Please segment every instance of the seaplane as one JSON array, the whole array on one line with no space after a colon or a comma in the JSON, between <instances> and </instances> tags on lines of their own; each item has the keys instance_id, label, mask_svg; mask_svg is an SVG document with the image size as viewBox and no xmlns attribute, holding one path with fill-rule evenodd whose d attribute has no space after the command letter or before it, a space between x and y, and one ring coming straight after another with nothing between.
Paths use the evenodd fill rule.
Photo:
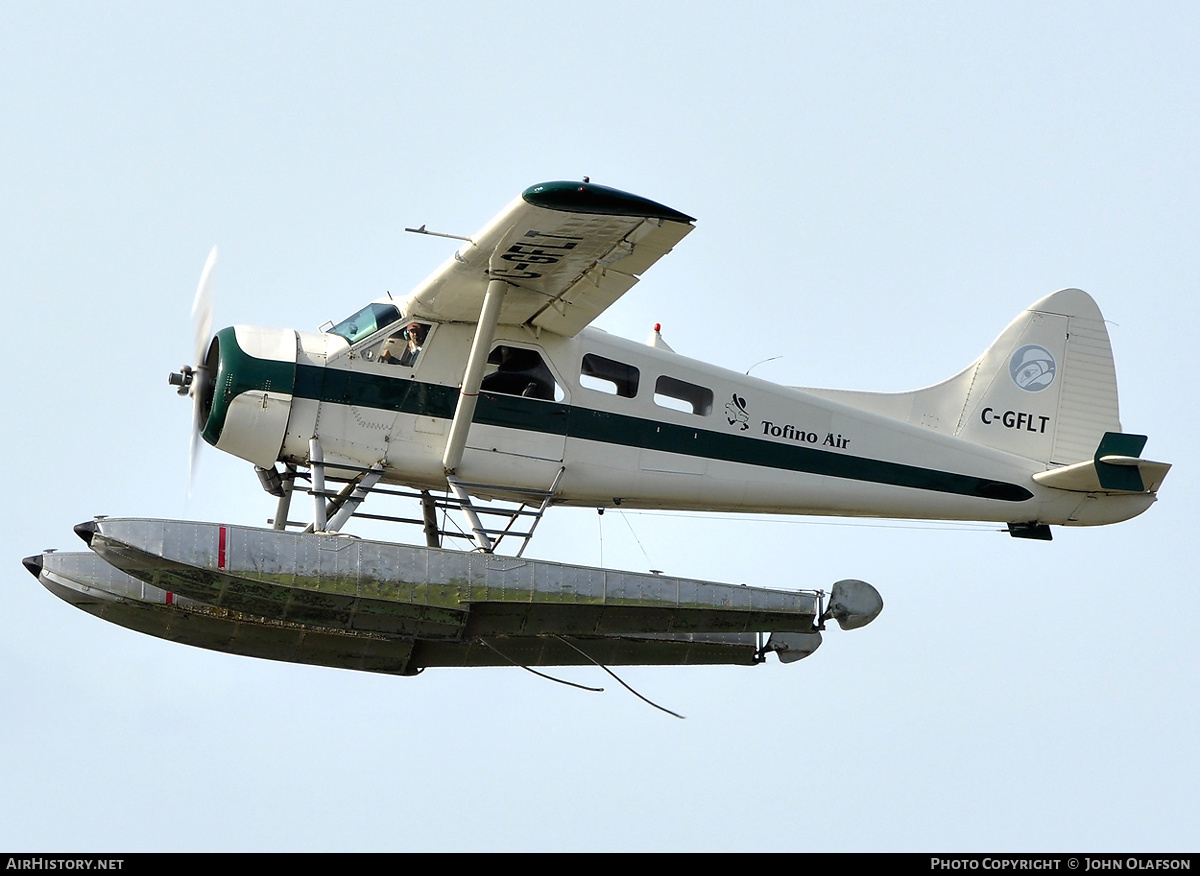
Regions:
<instances>
[{"instance_id":1,"label":"seaplane","mask_svg":"<svg viewBox=\"0 0 1200 876\"><path fill-rule=\"evenodd\" d=\"M313 332L234 325L211 334L212 251L197 292L195 359L168 380L193 406L193 458L201 440L252 464L276 508L266 527L141 518L96 518L74 527L91 551L41 553L24 564L55 596L108 621L169 640L240 655L409 676L430 667L733 664L793 662L813 653L831 619L845 630L866 626L884 606L874 586L851 578L817 589L796 591L563 564L523 556L539 520L555 506L993 522L1016 538L1049 540L1053 526L1095 526L1128 520L1152 505L1170 465L1141 457L1147 437L1122 430L1111 344L1098 306L1083 290L1065 289L1043 297L1017 316L973 364L941 383L907 393L879 393L785 386L674 352L656 327L645 344L617 338L590 325L693 229L695 220L677 209L586 180L534 184L470 238L408 228L457 240L458 249L406 298L379 297L346 319ZM343 531L356 517L412 524L424 532L424 545L375 541ZM296 493L311 500L311 520L292 520ZM420 516L376 513L397 500Z\"/></svg>"}]
</instances>

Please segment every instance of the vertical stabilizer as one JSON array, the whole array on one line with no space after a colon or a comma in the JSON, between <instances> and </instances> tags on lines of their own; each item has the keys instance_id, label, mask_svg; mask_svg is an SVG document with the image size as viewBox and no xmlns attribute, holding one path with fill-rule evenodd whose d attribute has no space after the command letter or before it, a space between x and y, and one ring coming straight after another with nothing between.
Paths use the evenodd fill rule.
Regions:
<instances>
[{"instance_id":1,"label":"vertical stabilizer","mask_svg":"<svg viewBox=\"0 0 1200 876\"><path fill-rule=\"evenodd\" d=\"M1092 459L1104 434L1121 432L1114 364L1109 339L1100 310L1088 294L1078 289L1063 289L1036 302L1015 318L978 360L959 374L937 385L907 393L888 394L812 389L807 391L946 434L1056 466Z\"/></svg>"},{"instance_id":2,"label":"vertical stabilizer","mask_svg":"<svg viewBox=\"0 0 1200 876\"><path fill-rule=\"evenodd\" d=\"M972 441L1052 464L1063 464L1091 458L1102 437L1109 432L1120 432L1116 378L1110 342L1101 313L1091 297L1079 289L1065 289L1040 300L1016 318L973 366L963 373L973 378L961 412L958 434Z\"/></svg>"}]
</instances>

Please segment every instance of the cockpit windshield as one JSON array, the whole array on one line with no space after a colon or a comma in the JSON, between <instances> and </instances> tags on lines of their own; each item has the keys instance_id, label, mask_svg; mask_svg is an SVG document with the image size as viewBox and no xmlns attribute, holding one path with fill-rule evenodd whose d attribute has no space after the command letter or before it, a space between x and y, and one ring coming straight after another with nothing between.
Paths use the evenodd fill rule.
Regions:
<instances>
[{"instance_id":1,"label":"cockpit windshield","mask_svg":"<svg viewBox=\"0 0 1200 876\"><path fill-rule=\"evenodd\" d=\"M390 304L374 303L368 305L358 312L332 327L328 332L342 336L351 344L372 334L379 329L399 320L400 316L398 309Z\"/></svg>"}]
</instances>

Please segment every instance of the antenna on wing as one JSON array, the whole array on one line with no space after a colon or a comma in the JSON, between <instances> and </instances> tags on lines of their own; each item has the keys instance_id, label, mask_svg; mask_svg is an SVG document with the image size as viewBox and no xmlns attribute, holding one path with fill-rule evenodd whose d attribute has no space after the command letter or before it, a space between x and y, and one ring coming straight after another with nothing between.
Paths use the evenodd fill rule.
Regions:
<instances>
[{"instance_id":1,"label":"antenna on wing","mask_svg":"<svg viewBox=\"0 0 1200 876\"><path fill-rule=\"evenodd\" d=\"M470 237L432 231L427 230L426 225L422 224L419 228L411 228L407 227L403 230L407 232L470 242L474 242Z\"/></svg>"}]
</instances>

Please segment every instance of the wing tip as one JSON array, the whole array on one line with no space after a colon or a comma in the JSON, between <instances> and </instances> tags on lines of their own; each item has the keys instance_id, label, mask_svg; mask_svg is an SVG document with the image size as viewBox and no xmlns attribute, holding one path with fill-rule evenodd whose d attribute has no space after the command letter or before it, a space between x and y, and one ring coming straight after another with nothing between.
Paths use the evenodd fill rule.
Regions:
<instances>
[{"instance_id":1,"label":"wing tip","mask_svg":"<svg viewBox=\"0 0 1200 876\"><path fill-rule=\"evenodd\" d=\"M531 205L557 211L587 213L659 219L691 224L695 221L693 217L651 200L616 189L588 182L570 181L552 181L537 184L526 189L522 194L522 198Z\"/></svg>"}]
</instances>

